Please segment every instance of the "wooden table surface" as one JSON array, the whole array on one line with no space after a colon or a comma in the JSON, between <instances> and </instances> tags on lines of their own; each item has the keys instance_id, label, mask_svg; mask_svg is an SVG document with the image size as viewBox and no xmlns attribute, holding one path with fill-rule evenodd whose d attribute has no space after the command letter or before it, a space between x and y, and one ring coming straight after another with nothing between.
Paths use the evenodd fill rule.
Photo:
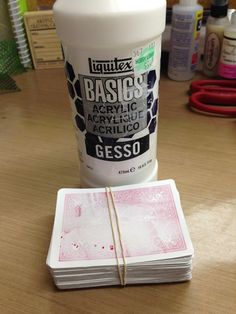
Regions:
<instances>
[{"instance_id":1,"label":"wooden table surface","mask_svg":"<svg viewBox=\"0 0 236 314\"><path fill-rule=\"evenodd\" d=\"M177 184L195 250L193 277L192 281L187 283L104 288L66 291L59 291L55 288L45 263L53 223L57 190L62 187L79 187L78 163L75 140L63 69L34 71L15 77L22 92L0 95L0 243L0 314L69 313L101 313L114 314L118 313L137 314L182 313L193 314L197 313L228 314L236 312L236 119L210 117L194 113L187 109L187 90L190 82L176 83L165 78L161 79L161 102L159 122L158 149L159 179L173 178Z\"/></svg>"}]
</instances>

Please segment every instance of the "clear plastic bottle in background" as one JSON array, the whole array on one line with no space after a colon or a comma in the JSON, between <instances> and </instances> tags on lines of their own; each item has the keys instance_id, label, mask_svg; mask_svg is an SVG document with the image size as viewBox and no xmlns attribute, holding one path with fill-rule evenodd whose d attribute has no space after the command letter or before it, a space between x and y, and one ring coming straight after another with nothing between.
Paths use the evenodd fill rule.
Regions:
<instances>
[{"instance_id":1,"label":"clear plastic bottle in background","mask_svg":"<svg viewBox=\"0 0 236 314\"><path fill-rule=\"evenodd\" d=\"M224 32L224 37L222 46L220 62L219 67L219 75L224 78L231 79L236 79L236 12L234 12L231 17L231 25L226 28Z\"/></svg>"},{"instance_id":2,"label":"clear plastic bottle in background","mask_svg":"<svg viewBox=\"0 0 236 314\"><path fill-rule=\"evenodd\" d=\"M221 50L223 39L224 32L225 28L229 26L229 20L227 15L228 11L228 0L213 0L211 7L211 14L208 18L206 26L206 35L204 53L203 70L204 74L210 77L216 77L218 74L218 69Z\"/></svg>"},{"instance_id":3,"label":"clear plastic bottle in background","mask_svg":"<svg viewBox=\"0 0 236 314\"><path fill-rule=\"evenodd\" d=\"M57 32L62 42L65 58L65 66L76 134L80 161L80 180L83 187L113 186L146 182L156 180L158 167L157 158L158 95L158 89L160 73L161 37L165 27L166 5L166 0L57 0L54 6L54 13Z\"/></svg>"},{"instance_id":4,"label":"clear plastic bottle in background","mask_svg":"<svg viewBox=\"0 0 236 314\"><path fill-rule=\"evenodd\" d=\"M172 11L171 43L169 58L168 71L168 75L170 79L178 81L183 81L192 79L195 73L197 67L198 59L198 52L200 37L200 32L202 23L203 13L203 7L197 3L197 0L180 0L179 4L174 5Z\"/></svg>"}]
</instances>

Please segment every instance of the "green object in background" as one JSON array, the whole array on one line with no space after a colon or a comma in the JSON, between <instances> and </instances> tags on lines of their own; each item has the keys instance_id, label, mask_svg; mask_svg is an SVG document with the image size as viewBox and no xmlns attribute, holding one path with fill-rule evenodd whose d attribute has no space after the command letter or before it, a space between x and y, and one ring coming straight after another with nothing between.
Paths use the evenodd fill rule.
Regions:
<instances>
[{"instance_id":1,"label":"green object in background","mask_svg":"<svg viewBox=\"0 0 236 314\"><path fill-rule=\"evenodd\" d=\"M30 68L31 66L31 58L27 40L22 13L18 2L20 0L9 0L8 3L8 7L10 18L15 40L16 40L18 53L20 61L24 68Z\"/></svg>"},{"instance_id":2,"label":"green object in background","mask_svg":"<svg viewBox=\"0 0 236 314\"><path fill-rule=\"evenodd\" d=\"M9 74L7 75L18 74L26 71L22 65L18 56L17 47L16 43L14 39L6 39L4 40L0 40L0 73L3 74Z\"/></svg>"},{"instance_id":3,"label":"green object in background","mask_svg":"<svg viewBox=\"0 0 236 314\"><path fill-rule=\"evenodd\" d=\"M19 74L26 71L25 70L20 61L18 54L16 42L13 35L10 20L7 4L7 0L0 0L0 93L14 91L19 91L19 89L16 85L13 79L10 78L10 75Z\"/></svg>"},{"instance_id":4,"label":"green object in background","mask_svg":"<svg viewBox=\"0 0 236 314\"><path fill-rule=\"evenodd\" d=\"M13 38L13 34L12 32L10 20L7 6L7 2L4 0L0 0L0 41L6 39L8 39Z\"/></svg>"},{"instance_id":5,"label":"green object in background","mask_svg":"<svg viewBox=\"0 0 236 314\"><path fill-rule=\"evenodd\" d=\"M15 92L20 91L20 90L13 79L10 76L6 74L1 74L0 72L0 94L11 92Z\"/></svg>"},{"instance_id":6,"label":"green object in background","mask_svg":"<svg viewBox=\"0 0 236 314\"><path fill-rule=\"evenodd\" d=\"M14 39L8 39L6 40L0 40L0 94L8 92L13 92L20 91L15 82L9 75L15 74L19 74L26 71L22 65L18 56L17 50L16 43Z\"/></svg>"},{"instance_id":7,"label":"green object in background","mask_svg":"<svg viewBox=\"0 0 236 314\"><path fill-rule=\"evenodd\" d=\"M18 0L18 2L21 12L22 15L24 15L24 13L28 11L28 7L27 2L26 0Z\"/></svg>"}]
</instances>

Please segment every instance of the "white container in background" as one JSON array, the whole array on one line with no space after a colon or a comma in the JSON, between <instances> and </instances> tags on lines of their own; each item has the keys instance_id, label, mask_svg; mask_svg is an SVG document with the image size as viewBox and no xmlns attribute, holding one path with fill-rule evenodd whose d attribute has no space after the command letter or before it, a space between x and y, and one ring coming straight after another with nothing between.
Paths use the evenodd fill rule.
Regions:
<instances>
[{"instance_id":1,"label":"white container in background","mask_svg":"<svg viewBox=\"0 0 236 314\"><path fill-rule=\"evenodd\" d=\"M180 0L179 4L174 5L172 11L171 39L168 70L168 75L170 79L178 81L184 81L192 79L196 70L198 62L198 51L200 39L200 32L202 23L203 13L203 7L197 3L197 0Z\"/></svg>"},{"instance_id":2,"label":"white container in background","mask_svg":"<svg viewBox=\"0 0 236 314\"><path fill-rule=\"evenodd\" d=\"M228 11L228 0L213 0L211 8L211 14L208 18L206 26L206 37L205 42L204 55L203 70L204 74L210 77L216 77L218 74L218 69L221 50L224 33L225 28L229 26L229 20L227 15Z\"/></svg>"},{"instance_id":3,"label":"white container in background","mask_svg":"<svg viewBox=\"0 0 236 314\"><path fill-rule=\"evenodd\" d=\"M158 107L158 91L160 67L161 45L161 35L165 28L166 0L160 0L57 0L53 8L58 35L62 42L65 58L65 65L68 87L73 113L73 118L77 137L80 162L80 173L81 185L90 187L105 186L112 186L145 182L157 179L157 129Z\"/></svg>"},{"instance_id":4,"label":"white container in background","mask_svg":"<svg viewBox=\"0 0 236 314\"><path fill-rule=\"evenodd\" d=\"M229 79L236 79L236 12L234 12L231 17L231 25L226 28L224 32L224 36L222 48L220 61L219 68L219 75L222 77Z\"/></svg>"}]
</instances>

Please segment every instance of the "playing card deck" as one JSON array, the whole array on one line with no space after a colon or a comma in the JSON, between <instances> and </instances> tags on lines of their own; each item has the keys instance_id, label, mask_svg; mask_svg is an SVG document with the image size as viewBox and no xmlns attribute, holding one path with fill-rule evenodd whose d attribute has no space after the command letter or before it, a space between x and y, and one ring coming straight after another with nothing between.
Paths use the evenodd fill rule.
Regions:
<instances>
[{"instance_id":1,"label":"playing card deck","mask_svg":"<svg viewBox=\"0 0 236 314\"><path fill-rule=\"evenodd\" d=\"M47 263L56 285L59 289L82 288L99 286L175 282L190 280L191 276L193 249L181 206L179 195L174 180L166 180L143 184L109 188L87 189L60 189L58 194L54 224L50 246L47 259Z\"/></svg>"}]
</instances>

